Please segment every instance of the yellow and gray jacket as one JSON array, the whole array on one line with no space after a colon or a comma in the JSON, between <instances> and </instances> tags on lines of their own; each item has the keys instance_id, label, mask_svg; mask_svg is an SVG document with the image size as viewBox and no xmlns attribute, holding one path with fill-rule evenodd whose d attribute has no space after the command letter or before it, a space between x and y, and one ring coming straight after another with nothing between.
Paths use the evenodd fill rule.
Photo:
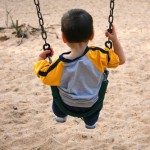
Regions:
<instances>
[{"instance_id":1,"label":"yellow and gray jacket","mask_svg":"<svg viewBox=\"0 0 150 150\"><path fill-rule=\"evenodd\" d=\"M67 59L63 57L64 54L68 54L71 52L64 53L60 55L58 59L51 64L48 61L44 60L39 61L35 63L34 68L35 72L42 82L47 85L53 86L57 86L59 90L60 95L62 99L62 101L68 105L76 107L91 107L98 99L98 93L102 83L104 76L103 77L104 69L107 68L113 68L118 66L119 64L119 59L118 55L115 54L113 50L110 50L106 48L102 49L98 47L86 47L86 48L83 55L73 60Z\"/></svg>"}]
</instances>

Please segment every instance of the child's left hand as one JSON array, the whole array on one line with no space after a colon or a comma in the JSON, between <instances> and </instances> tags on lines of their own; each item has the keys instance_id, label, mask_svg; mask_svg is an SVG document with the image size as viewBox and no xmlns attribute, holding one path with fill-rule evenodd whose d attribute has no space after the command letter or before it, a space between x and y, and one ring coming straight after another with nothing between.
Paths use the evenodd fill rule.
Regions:
<instances>
[{"instance_id":1,"label":"child's left hand","mask_svg":"<svg viewBox=\"0 0 150 150\"><path fill-rule=\"evenodd\" d=\"M41 52L38 57L38 61L41 60L45 60L47 57L47 55L50 55L51 58L54 54L54 52L52 48L50 49L52 50L46 50Z\"/></svg>"}]
</instances>

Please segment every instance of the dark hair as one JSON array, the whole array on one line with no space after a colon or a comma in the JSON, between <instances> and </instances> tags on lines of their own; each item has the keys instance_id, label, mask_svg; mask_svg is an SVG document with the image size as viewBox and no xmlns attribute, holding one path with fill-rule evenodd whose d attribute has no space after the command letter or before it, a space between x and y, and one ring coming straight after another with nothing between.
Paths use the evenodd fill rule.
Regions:
<instances>
[{"instance_id":1,"label":"dark hair","mask_svg":"<svg viewBox=\"0 0 150 150\"><path fill-rule=\"evenodd\" d=\"M70 10L64 14L61 20L61 30L68 42L73 43L83 42L87 42L93 33L93 21L92 17L89 13L82 9L72 9Z\"/></svg>"}]
</instances>

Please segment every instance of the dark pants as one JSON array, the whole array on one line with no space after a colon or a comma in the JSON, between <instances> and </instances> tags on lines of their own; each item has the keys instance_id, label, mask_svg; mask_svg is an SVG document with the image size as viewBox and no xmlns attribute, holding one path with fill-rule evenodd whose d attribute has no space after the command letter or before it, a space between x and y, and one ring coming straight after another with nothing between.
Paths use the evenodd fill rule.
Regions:
<instances>
[{"instance_id":1,"label":"dark pants","mask_svg":"<svg viewBox=\"0 0 150 150\"><path fill-rule=\"evenodd\" d=\"M101 110L103 106L103 101L100 107L96 112L91 115L87 117L83 117L83 119L85 123L85 124L90 126L95 124L97 121L99 117L100 111ZM92 109L92 107L90 108L73 107L65 104L66 103L63 103L66 108L74 112L81 113L87 112L88 110ZM59 109L59 108L55 102L53 99L53 102L52 107L54 114L58 117L65 117L68 115L64 113Z\"/></svg>"}]
</instances>

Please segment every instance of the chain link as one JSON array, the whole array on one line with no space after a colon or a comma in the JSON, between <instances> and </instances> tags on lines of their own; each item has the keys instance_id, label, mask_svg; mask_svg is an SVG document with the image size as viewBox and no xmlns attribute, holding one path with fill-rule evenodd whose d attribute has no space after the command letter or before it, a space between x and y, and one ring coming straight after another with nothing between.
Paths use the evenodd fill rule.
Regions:
<instances>
[{"instance_id":1,"label":"chain link","mask_svg":"<svg viewBox=\"0 0 150 150\"><path fill-rule=\"evenodd\" d=\"M111 33L112 33L112 26L114 18L113 13L114 8L115 4L115 0L110 0L110 13L108 19L109 25L108 32ZM105 42L105 46L110 49L112 48L112 42L108 39L109 40Z\"/></svg>"},{"instance_id":2,"label":"chain link","mask_svg":"<svg viewBox=\"0 0 150 150\"><path fill-rule=\"evenodd\" d=\"M39 20L39 24L41 28L41 33L42 37L45 42L44 46L43 44L43 49L46 50L51 50L49 42L48 44L46 40L47 40L47 34L44 28L44 22L40 8L40 5L39 0L34 0L34 4L36 5L37 13ZM49 60L50 64L52 62L51 57L50 59L51 54L48 54L47 56Z\"/></svg>"},{"instance_id":3,"label":"chain link","mask_svg":"<svg viewBox=\"0 0 150 150\"><path fill-rule=\"evenodd\" d=\"M41 28L41 33L42 37L45 42L44 46L43 44L43 49L45 50L50 49L50 44L48 44L46 40L47 40L47 34L44 28L44 22L40 8L40 4L39 0L34 0L35 6L36 4L37 13L39 20L39 24Z\"/></svg>"}]
</instances>

